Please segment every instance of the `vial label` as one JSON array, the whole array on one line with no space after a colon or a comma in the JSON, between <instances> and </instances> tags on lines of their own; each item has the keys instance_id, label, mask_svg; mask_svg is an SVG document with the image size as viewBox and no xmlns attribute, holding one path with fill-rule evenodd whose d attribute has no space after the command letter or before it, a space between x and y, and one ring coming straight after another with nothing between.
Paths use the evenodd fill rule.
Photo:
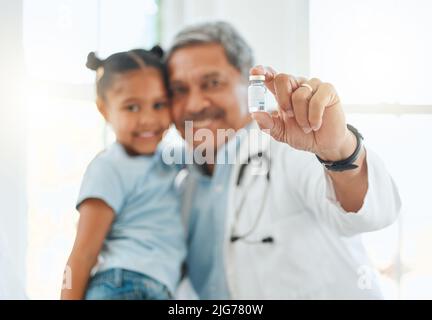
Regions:
<instances>
[{"instance_id":1,"label":"vial label","mask_svg":"<svg viewBox=\"0 0 432 320\"><path fill-rule=\"evenodd\" d=\"M248 87L248 103L249 111L252 112L261 111L265 111L265 98L266 88L263 86L253 86L253 85Z\"/></svg>"}]
</instances>

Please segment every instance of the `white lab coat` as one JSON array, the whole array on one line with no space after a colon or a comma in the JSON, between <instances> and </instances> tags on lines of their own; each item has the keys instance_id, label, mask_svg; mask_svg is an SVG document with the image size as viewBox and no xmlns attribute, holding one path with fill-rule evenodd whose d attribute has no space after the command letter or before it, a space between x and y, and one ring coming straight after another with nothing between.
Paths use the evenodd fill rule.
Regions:
<instances>
[{"instance_id":1,"label":"white lab coat","mask_svg":"<svg viewBox=\"0 0 432 320\"><path fill-rule=\"evenodd\" d=\"M264 142L260 145L249 142L257 139L250 134L256 132L258 126L254 123L241 143L237 164L232 172L229 184L229 191L224 250L225 274L232 299L374 299L382 297L371 267L361 241L361 233L378 230L387 226L396 220L401 204L397 189L382 163L374 153L367 148L368 189L362 208L355 214L345 212L336 199L332 183L325 170L313 154L296 150L261 133ZM241 187L236 186L240 165L246 158L260 151L266 152L271 161L269 183L263 174L249 185L253 176L247 168ZM248 231L256 221L257 212L263 200L265 201L263 212L253 233L248 237L248 241L259 240L269 236L274 237L274 243L248 243L240 240L233 243L230 239L234 224L237 232ZM243 198L245 191L247 196L236 220L236 210ZM262 198L266 188L269 188L267 199Z\"/></svg>"},{"instance_id":2,"label":"white lab coat","mask_svg":"<svg viewBox=\"0 0 432 320\"><path fill-rule=\"evenodd\" d=\"M331 181L325 170L313 154L293 149L288 145L276 141L260 131L254 122L241 141L239 154L228 185L229 191L224 246L225 273L230 293L232 299L378 299L382 297L364 248L361 241L361 233L378 230L391 224L397 219L401 204L397 189L382 163L372 151L366 148L368 172L368 190L362 207L358 213L346 213L337 201ZM250 185L253 176L248 168L245 173L241 187L236 186L240 166L250 155L254 155L261 151L270 157L270 181L267 182L265 175L260 176ZM230 239L232 235L248 231L256 221L257 213L263 200L265 201L262 214L252 234L247 237L248 241L258 241L269 236L274 238L274 243L250 243L240 240L233 243ZM181 285L178 297L185 298L197 297L187 293L189 284L187 279ZM246 190L247 194L241 212L237 212ZM261 140L261 144L252 143L258 136ZM264 200L265 188L269 188L267 199Z\"/></svg>"}]
</instances>

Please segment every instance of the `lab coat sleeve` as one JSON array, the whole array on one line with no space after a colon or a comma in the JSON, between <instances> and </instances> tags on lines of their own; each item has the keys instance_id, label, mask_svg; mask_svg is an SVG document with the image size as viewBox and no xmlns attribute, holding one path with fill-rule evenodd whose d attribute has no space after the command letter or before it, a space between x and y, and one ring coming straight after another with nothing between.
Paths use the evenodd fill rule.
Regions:
<instances>
[{"instance_id":1,"label":"lab coat sleeve","mask_svg":"<svg viewBox=\"0 0 432 320\"><path fill-rule=\"evenodd\" d=\"M313 164L315 168L311 170L307 170L309 174L303 186L305 201L311 213L315 215L317 219L333 228L342 235L348 237L361 233L375 231L388 226L396 220L400 211L401 205L400 197L396 186L393 180L387 171L383 163L373 151L366 149L366 157L368 173L368 189L363 202L362 206L358 212L348 212L344 210L337 199L332 181L325 168L319 164L318 168Z\"/></svg>"}]
</instances>

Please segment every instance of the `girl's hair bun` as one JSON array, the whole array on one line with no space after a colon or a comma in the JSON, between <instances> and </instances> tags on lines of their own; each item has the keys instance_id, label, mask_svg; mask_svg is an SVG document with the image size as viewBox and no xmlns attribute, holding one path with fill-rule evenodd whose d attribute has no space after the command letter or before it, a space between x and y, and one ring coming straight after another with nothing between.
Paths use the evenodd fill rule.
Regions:
<instances>
[{"instance_id":1,"label":"girl's hair bun","mask_svg":"<svg viewBox=\"0 0 432 320\"><path fill-rule=\"evenodd\" d=\"M99 67L103 66L104 62L104 61L100 59L96 56L95 52L90 52L87 57L86 67L92 70L96 71Z\"/></svg>"},{"instance_id":2,"label":"girl's hair bun","mask_svg":"<svg viewBox=\"0 0 432 320\"><path fill-rule=\"evenodd\" d=\"M164 50L158 45L155 45L151 50L150 48L150 52L159 58L162 58L164 54Z\"/></svg>"}]
</instances>

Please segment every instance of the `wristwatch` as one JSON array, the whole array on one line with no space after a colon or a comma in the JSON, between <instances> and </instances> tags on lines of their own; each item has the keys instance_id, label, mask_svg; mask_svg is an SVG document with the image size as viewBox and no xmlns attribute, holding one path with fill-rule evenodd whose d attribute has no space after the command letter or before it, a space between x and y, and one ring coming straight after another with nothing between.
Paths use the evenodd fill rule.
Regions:
<instances>
[{"instance_id":1,"label":"wristwatch","mask_svg":"<svg viewBox=\"0 0 432 320\"><path fill-rule=\"evenodd\" d=\"M351 125L347 124L347 128L354 134L356 138L357 144L356 148L352 155L346 159L338 161L326 161L322 159L316 155L317 159L330 171L343 171L350 170L358 168L358 165L353 164L358 158L360 154L362 149L363 143L362 144L363 137L357 129Z\"/></svg>"}]
</instances>

